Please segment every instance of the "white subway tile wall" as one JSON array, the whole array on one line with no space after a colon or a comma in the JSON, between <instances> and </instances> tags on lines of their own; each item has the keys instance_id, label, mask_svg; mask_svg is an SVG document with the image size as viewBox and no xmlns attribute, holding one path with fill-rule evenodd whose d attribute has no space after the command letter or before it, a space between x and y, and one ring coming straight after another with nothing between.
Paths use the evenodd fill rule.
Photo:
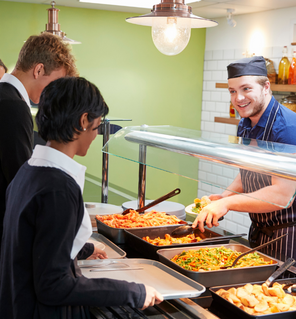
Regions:
<instances>
[{"instance_id":1,"label":"white subway tile wall","mask_svg":"<svg viewBox=\"0 0 296 319\"><path fill-rule=\"evenodd\" d=\"M227 83L227 65L238 59L243 58L244 49L227 49L225 50L217 50L205 51L204 60L203 94L202 99L201 130L205 133L213 133L217 134L221 133L231 135L236 135L237 126L233 125L213 122L215 117L229 117L229 108L230 96L227 89L219 89L215 87L216 83ZM205 195L214 194L221 194L231 183L238 173L238 169L225 165L218 164L200 159L199 166L199 176L200 182L197 196L200 198ZM235 233L248 233L251 222L247 213L230 211L220 223L219 228ZM267 47L263 49L263 55L273 61L277 73L279 64L282 54L282 47Z\"/></svg>"}]
</instances>

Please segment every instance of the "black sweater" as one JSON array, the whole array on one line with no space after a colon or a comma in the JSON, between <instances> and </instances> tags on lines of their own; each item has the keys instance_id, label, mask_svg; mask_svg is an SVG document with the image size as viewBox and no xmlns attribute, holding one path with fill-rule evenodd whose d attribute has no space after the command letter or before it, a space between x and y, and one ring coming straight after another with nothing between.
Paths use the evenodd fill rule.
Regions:
<instances>
[{"instance_id":1,"label":"black sweater","mask_svg":"<svg viewBox=\"0 0 296 319\"><path fill-rule=\"evenodd\" d=\"M31 156L33 147L33 122L30 109L15 87L8 83L0 83L0 117L1 121L0 130L0 245L1 247L2 227L5 209L5 193L8 185L12 180L19 169Z\"/></svg>"},{"instance_id":2,"label":"black sweater","mask_svg":"<svg viewBox=\"0 0 296 319\"><path fill-rule=\"evenodd\" d=\"M80 227L84 212L84 207L80 188L73 178L59 169L47 167L35 167L25 163L21 168L7 190L7 208L4 220L4 227L0 267L0 317L7 319L22 319L26 318L39 319L73 318L78 319L89 318L88 306L130 305L132 307L142 307L145 299L145 289L144 285L108 279L89 279L83 276L75 263L70 257L73 241Z\"/></svg>"}]
</instances>

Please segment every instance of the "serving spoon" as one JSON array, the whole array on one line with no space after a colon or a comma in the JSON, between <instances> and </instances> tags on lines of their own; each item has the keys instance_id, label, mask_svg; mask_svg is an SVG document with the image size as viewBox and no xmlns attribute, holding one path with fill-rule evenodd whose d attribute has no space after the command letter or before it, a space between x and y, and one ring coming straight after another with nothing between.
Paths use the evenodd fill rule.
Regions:
<instances>
[{"instance_id":1,"label":"serving spoon","mask_svg":"<svg viewBox=\"0 0 296 319\"><path fill-rule=\"evenodd\" d=\"M257 250L259 250L275 242L288 235L288 233L285 234L268 242L258 246L252 249L247 251L248 252L243 253L236 258L231 265L227 266L220 267L220 269L225 269L230 268L235 266L239 259L240 259L244 256L253 252Z\"/></svg>"},{"instance_id":2,"label":"serving spoon","mask_svg":"<svg viewBox=\"0 0 296 319\"><path fill-rule=\"evenodd\" d=\"M135 210L136 212L141 213L145 211L147 209L158 204L163 201L172 197L180 193L182 191L178 188L177 188L172 191L168 193L167 194L162 196L146 205L141 208ZM135 209L129 208L122 212L122 215L125 215L130 213L130 212Z\"/></svg>"}]
</instances>

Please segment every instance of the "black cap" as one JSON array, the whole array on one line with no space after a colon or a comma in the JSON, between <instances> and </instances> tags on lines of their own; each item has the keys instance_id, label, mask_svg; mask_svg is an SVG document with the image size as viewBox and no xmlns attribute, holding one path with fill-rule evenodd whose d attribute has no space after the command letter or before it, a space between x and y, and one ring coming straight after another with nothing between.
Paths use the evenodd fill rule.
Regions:
<instances>
[{"instance_id":1,"label":"black cap","mask_svg":"<svg viewBox=\"0 0 296 319\"><path fill-rule=\"evenodd\" d=\"M227 67L228 73L228 79L233 78L250 75L255 76L267 76L267 70L265 60L263 56L253 56L255 57L248 58L244 58L237 61L228 65Z\"/></svg>"}]
</instances>

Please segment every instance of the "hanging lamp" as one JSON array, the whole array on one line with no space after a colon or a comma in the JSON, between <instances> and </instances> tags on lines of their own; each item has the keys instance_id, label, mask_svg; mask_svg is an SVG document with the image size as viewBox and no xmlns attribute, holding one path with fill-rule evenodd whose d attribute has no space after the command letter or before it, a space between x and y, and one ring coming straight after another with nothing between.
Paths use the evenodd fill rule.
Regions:
<instances>
[{"instance_id":1,"label":"hanging lamp","mask_svg":"<svg viewBox=\"0 0 296 319\"><path fill-rule=\"evenodd\" d=\"M152 27L152 39L157 49L162 53L166 55L176 55L183 51L187 45L189 41L191 33L191 28L201 28L217 26L218 22L193 15L192 13L192 8L184 3L186 0L161 0L161 3L153 6L151 13L140 16L132 17L126 19L127 22L140 25Z\"/></svg>"},{"instance_id":2,"label":"hanging lamp","mask_svg":"<svg viewBox=\"0 0 296 319\"><path fill-rule=\"evenodd\" d=\"M48 22L46 25L46 30L43 32L48 32L57 35L62 38L63 41L72 44L81 44L81 42L76 41L67 37L66 38L66 33L60 30L60 25L58 22L58 13L60 10L55 8L54 6L56 5L55 1L52 1L51 4L52 8L47 9L48 13Z\"/></svg>"}]
</instances>

